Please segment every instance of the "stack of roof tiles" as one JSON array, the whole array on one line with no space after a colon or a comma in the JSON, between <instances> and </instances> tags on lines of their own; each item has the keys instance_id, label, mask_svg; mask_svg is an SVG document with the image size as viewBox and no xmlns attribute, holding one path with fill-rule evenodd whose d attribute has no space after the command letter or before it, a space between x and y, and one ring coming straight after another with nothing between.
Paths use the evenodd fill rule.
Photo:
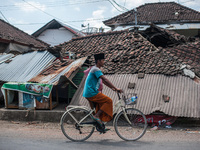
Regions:
<instances>
[{"instance_id":1,"label":"stack of roof tiles","mask_svg":"<svg viewBox=\"0 0 200 150\"><path fill-rule=\"evenodd\" d=\"M196 60L200 57L199 48L199 44L195 45L191 43L192 44L186 45L182 45L188 53L191 53L187 47L191 47L193 45L196 49L193 51L197 52L195 56L192 54L190 55L194 57L194 59L190 59L188 56L184 56L185 52L180 49L177 53L175 52L179 47L165 49L156 47L147 40L140 34L133 31L126 30L124 31L118 31L92 35L80 38L72 39L72 40L61 45L63 55L67 51L71 51L76 53L78 58L88 56L90 62L94 65L94 59L93 55L96 53L104 52L106 56L105 64L102 71L106 74L133 74L137 73L156 74L174 75L179 74L183 74L180 68L182 64L189 63L197 75L200 76L199 67L199 60ZM188 61L185 60L188 59Z\"/></svg>"},{"instance_id":2,"label":"stack of roof tiles","mask_svg":"<svg viewBox=\"0 0 200 150\"><path fill-rule=\"evenodd\" d=\"M0 19L0 40L7 41L9 42L10 41L23 44L28 45L30 45L34 47L39 48L47 47L48 45L48 44L41 41L33 37L13 26Z\"/></svg>"},{"instance_id":3,"label":"stack of roof tiles","mask_svg":"<svg viewBox=\"0 0 200 150\"><path fill-rule=\"evenodd\" d=\"M138 24L160 23L173 22L173 21L184 22L189 22L187 21L194 22L199 22L200 18L200 12L194 10L174 2L162 2L160 3L148 3L137 7L137 12L138 19L137 17ZM111 26L117 24L132 24L135 22L134 9L129 11L112 18L105 21L104 22L105 25Z\"/></svg>"}]
</instances>

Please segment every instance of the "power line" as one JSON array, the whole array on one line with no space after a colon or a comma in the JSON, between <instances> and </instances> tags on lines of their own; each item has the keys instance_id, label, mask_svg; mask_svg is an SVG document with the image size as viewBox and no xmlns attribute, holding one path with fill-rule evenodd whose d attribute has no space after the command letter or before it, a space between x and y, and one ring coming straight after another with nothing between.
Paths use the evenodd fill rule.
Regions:
<instances>
[{"instance_id":1,"label":"power line","mask_svg":"<svg viewBox=\"0 0 200 150\"><path fill-rule=\"evenodd\" d=\"M5 20L9 23L9 22L6 17L5 17L1 11L0 12L1 14Z\"/></svg>"},{"instance_id":2,"label":"power line","mask_svg":"<svg viewBox=\"0 0 200 150\"><path fill-rule=\"evenodd\" d=\"M88 1L86 0L85 2L81 1L76 2L72 3L74 2L66 3L66 1L56 1L56 4L55 2L45 3L44 4L48 6L55 6L59 4L60 5L73 5L82 4L95 3L100 2L107 1L109 0L91 0L93 1L89 0ZM15 7L17 6L13 4L11 5L6 5L0 6L1 7Z\"/></svg>"},{"instance_id":3,"label":"power line","mask_svg":"<svg viewBox=\"0 0 200 150\"><path fill-rule=\"evenodd\" d=\"M130 11L126 8L124 6L122 6L116 2L115 0L108 0L114 8L117 9L119 12ZM123 10L119 10L117 7L118 7ZM115 5L117 5L115 6ZM116 6L118 6L116 7Z\"/></svg>"},{"instance_id":4,"label":"power line","mask_svg":"<svg viewBox=\"0 0 200 150\"><path fill-rule=\"evenodd\" d=\"M107 17L109 18L103 18L91 19L83 20L79 20L67 21L70 22L81 22L88 21L89 22L99 20L105 20L110 18L112 17ZM26 24L12 24L15 25L34 25L43 24L47 24L45 23L28 23ZM63 23L65 23L64 21Z\"/></svg>"},{"instance_id":5,"label":"power line","mask_svg":"<svg viewBox=\"0 0 200 150\"><path fill-rule=\"evenodd\" d=\"M126 11L128 11L128 9L123 6L122 6L119 4L114 0L112 0L117 6Z\"/></svg>"},{"instance_id":6,"label":"power line","mask_svg":"<svg viewBox=\"0 0 200 150\"><path fill-rule=\"evenodd\" d=\"M87 22L98 20L105 20L110 18L112 17L107 17L109 18L101 18L93 19L81 20L69 21L67 22L80 22L89 21Z\"/></svg>"},{"instance_id":7,"label":"power line","mask_svg":"<svg viewBox=\"0 0 200 150\"><path fill-rule=\"evenodd\" d=\"M110 1L112 0L108 0L113 7L120 12L124 12L120 10Z\"/></svg>"},{"instance_id":8,"label":"power line","mask_svg":"<svg viewBox=\"0 0 200 150\"><path fill-rule=\"evenodd\" d=\"M68 3L68 5L80 4L87 3L91 3L102 2L106 1L110 2L111 5L116 9L121 12L125 12L123 11L122 10L128 10L128 9L120 5L114 0L110 1L112 0L90 0L88 1L83 2L81 1L77 1L79 2L75 1L74 3ZM54 16L51 14L47 12L32 4L31 3L24 0L21 0L25 3L26 3L32 7L33 7L38 10L46 14L47 15L52 17L65 23L66 21L63 20L59 18ZM81 20L67 21L67 24L69 24L69 22L81 22L88 21L88 22L97 20L110 19L108 18L97 18L99 19ZM14 24L17 25L31 25L42 24L46 24L44 23L30 23L28 24ZM0 6L1 7L16 6L14 5L3 5L5 6ZM63 4L61 5L64 5L64 1L59 1ZM120 10L116 7L119 7L121 9L123 9L121 10ZM52 3L47 3L50 4ZM74 24L73 26L75 26Z\"/></svg>"},{"instance_id":9,"label":"power line","mask_svg":"<svg viewBox=\"0 0 200 150\"><path fill-rule=\"evenodd\" d=\"M60 7L73 5L86 4L95 3L109 1L107 0L94 0L92 1L91 0L84 2L80 1L72 3L71 1L71 3L67 3L63 1L60 1L60 4L59 2L53 3L44 3L46 7ZM5 6L0 6L1 9L5 8L4 12L5 11L13 10L17 9L21 9L16 5L3 5ZM10 7L12 9L7 9ZM23 1L25 0L21 0Z\"/></svg>"}]
</instances>

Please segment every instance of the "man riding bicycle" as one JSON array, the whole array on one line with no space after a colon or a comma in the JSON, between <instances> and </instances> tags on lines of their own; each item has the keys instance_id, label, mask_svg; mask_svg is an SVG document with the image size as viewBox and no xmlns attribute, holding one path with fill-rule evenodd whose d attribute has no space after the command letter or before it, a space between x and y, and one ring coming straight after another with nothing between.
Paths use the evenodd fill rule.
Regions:
<instances>
[{"instance_id":1,"label":"man riding bicycle","mask_svg":"<svg viewBox=\"0 0 200 150\"><path fill-rule=\"evenodd\" d=\"M121 94L122 90L119 88L117 88L105 77L100 69L104 64L105 56L104 58L104 53L99 53L101 54L95 54L94 56L96 65L91 67L91 68L86 79L86 80L83 93L83 97L85 97L89 102L92 107L92 102L94 102L96 106L96 112L93 118L98 123L101 125L102 125L102 121L105 122L106 122L110 121L113 117L113 104L112 99L105 95L99 91L98 91L101 81L101 79L103 83L114 91L120 92Z\"/></svg>"}]
</instances>

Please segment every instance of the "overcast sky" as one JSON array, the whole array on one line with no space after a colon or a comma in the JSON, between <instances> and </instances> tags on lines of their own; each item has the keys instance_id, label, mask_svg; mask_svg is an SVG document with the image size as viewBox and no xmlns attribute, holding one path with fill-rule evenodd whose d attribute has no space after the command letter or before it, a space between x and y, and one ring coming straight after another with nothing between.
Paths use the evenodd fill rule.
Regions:
<instances>
[{"instance_id":1,"label":"overcast sky","mask_svg":"<svg viewBox=\"0 0 200 150\"><path fill-rule=\"evenodd\" d=\"M88 25L88 23L90 27L95 27L99 28L101 27L108 28L101 22L103 21L120 14L126 11L117 6L118 4L130 10L146 3L159 2L169 2L172 0L111 0L0 0L0 18L3 19L18 28L30 34L34 33L44 25L53 19L55 19L79 30L83 29L80 24ZM178 0L174 1L196 10L200 12L200 0Z\"/></svg>"}]
</instances>

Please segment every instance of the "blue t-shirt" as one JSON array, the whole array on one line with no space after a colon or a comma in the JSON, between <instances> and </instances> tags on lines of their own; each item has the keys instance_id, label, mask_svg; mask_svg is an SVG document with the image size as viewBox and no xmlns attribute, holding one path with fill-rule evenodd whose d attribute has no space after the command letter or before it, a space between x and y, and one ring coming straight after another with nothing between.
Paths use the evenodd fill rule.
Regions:
<instances>
[{"instance_id":1,"label":"blue t-shirt","mask_svg":"<svg viewBox=\"0 0 200 150\"><path fill-rule=\"evenodd\" d=\"M104 75L103 74L102 72L98 67L94 66L93 66L90 71L86 79L84 87L83 96L84 97L89 98L94 96L98 94L100 92L98 91L100 84L100 76Z\"/></svg>"}]
</instances>

